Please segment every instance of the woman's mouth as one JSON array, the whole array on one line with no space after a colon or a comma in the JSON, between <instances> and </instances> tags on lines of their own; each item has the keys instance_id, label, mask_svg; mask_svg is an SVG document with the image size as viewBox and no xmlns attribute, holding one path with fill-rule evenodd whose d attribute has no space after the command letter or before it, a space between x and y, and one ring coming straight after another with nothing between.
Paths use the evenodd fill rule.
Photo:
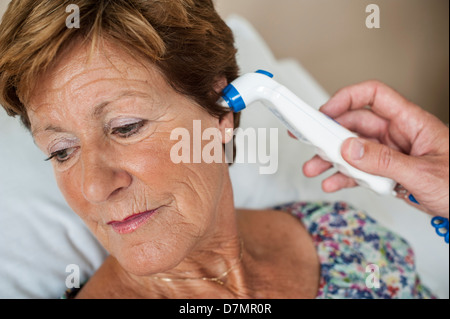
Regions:
<instances>
[{"instance_id":1,"label":"woman's mouth","mask_svg":"<svg viewBox=\"0 0 450 319\"><path fill-rule=\"evenodd\" d=\"M113 230L119 234L128 234L133 232L136 230L146 222L147 222L150 217L158 210L156 209L154 210L145 212L137 214L132 215L128 217L122 221L112 221L107 224L111 226L112 226Z\"/></svg>"}]
</instances>

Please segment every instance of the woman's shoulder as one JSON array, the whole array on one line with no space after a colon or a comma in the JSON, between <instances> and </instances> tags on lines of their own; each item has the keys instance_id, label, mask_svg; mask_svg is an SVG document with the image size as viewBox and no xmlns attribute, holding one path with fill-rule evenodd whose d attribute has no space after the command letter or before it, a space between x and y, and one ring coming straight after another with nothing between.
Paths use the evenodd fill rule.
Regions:
<instances>
[{"instance_id":1,"label":"woman's shoulder","mask_svg":"<svg viewBox=\"0 0 450 319\"><path fill-rule=\"evenodd\" d=\"M433 297L421 283L416 270L414 253L408 242L401 237L380 224L374 219L362 211L342 202L297 202L275 207L275 209L287 212L299 219L304 224L313 240L321 262L321 286L319 297L328 298L422 298Z\"/></svg>"},{"instance_id":2,"label":"woman's shoulder","mask_svg":"<svg viewBox=\"0 0 450 319\"><path fill-rule=\"evenodd\" d=\"M296 202L275 207L274 209L287 212L299 219L305 225L315 242L319 243L328 240L343 241L343 243L352 243L358 246L357 244L367 243L378 244L382 241L388 241L402 248L409 247L408 243L402 238L377 222L375 219L366 214L363 210L357 209L344 202Z\"/></svg>"},{"instance_id":3,"label":"woman's shoulder","mask_svg":"<svg viewBox=\"0 0 450 319\"><path fill-rule=\"evenodd\" d=\"M279 251L291 249L293 246L300 247L308 243L313 247L311 238L307 229L300 219L288 212L272 209L265 210L238 210L238 226L242 235L244 236L244 240L252 246L263 246L269 251L274 250ZM287 241L291 244L286 245Z\"/></svg>"}]
</instances>

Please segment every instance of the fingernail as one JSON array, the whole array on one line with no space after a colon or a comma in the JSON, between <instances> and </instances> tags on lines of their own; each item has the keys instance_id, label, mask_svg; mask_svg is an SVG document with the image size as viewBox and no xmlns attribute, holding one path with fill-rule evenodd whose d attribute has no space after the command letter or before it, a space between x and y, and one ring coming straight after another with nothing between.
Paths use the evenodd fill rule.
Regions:
<instances>
[{"instance_id":1,"label":"fingernail","mask_svg":"<svg viewBox=\"0 0 450 319\"><path fill-rule=\"evenodd\" d=\"M350 156L352 160L361 160L364 155L364 144L362 143L357 139L353 139L350 144L349 151Z\"/></svg>"},{"instance_id":2,"label":"fingernail","mask_svg":"<svg viewBox=\"0 0 450 319\"><path fill-rule=\"evenodd\" d=\"M319 108L319 111L324 114L328 116L329 117L331 116L328 114L330 107L326 104Z\"/></svg>"}]
</instances>

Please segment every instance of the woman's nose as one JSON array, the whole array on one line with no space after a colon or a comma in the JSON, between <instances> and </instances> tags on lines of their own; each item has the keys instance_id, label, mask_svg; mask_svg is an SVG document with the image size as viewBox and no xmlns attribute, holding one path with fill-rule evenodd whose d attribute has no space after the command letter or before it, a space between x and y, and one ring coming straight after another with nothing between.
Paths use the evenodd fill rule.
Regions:
<instances>
[{"instance_id":1,"label":"woman's nose","mask_svg":"<svg viewBox=\"0 0 450 319\"><path fill-rule=\"evenodd\" d=\"M130 174L122 168L116 167L114 159L110 159L95 155L89 155L83 154L82 157L82 175L82 185L84 198L92 203L102 203L117 196L128 188L132 182L132 178Z\"/></svg>"}]
</instances>

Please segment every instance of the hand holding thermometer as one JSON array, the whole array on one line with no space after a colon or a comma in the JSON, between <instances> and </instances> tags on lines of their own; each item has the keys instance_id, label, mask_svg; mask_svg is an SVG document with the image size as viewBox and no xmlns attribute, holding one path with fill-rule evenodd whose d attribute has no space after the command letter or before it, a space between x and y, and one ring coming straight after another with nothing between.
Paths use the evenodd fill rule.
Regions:
<instances>
[{"instance_id":1,"label":"hand holding thermometer","mask_svg":"<svg viewBox=\"0 0 450 319\"><path fill-rule=\"evenodd\" d=\"M272 79L273 75L268 72L260 70L255 73L244 74L224 89L222 99L218 102L225 107L230 107L236 114L254 102L260 101L270 109L300 141L314 146L318 155L325 160L330 162L344 175L354 178L360 186L366 187L381 195L396 195L395 188L397 182L384 177L372 175L359 170L347 163L341 156L341 145L347 138L358 137L329 117L308 105L288 89Z\"/></svg>"}]
</instances>

